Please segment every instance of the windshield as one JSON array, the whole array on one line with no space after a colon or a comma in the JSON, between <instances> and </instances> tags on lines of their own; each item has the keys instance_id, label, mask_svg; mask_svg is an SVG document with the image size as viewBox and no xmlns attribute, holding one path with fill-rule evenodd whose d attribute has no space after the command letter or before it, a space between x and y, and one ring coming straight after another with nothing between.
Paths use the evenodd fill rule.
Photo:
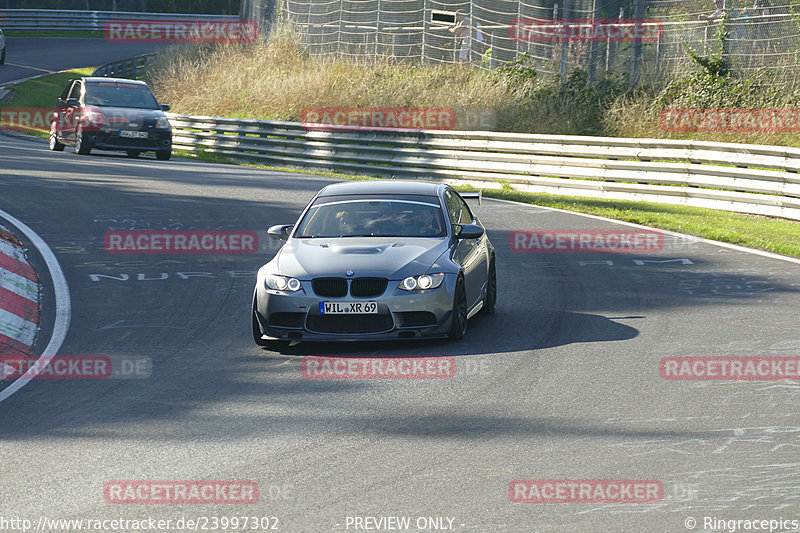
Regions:
<instances>
[{"instance_id":1,"label":"windshield","mask_svg":"<svg viewBox=\"0 0 800 533\"><path fill-rule=\"evenodd\" d=\"M440 237L446 234L441 209L432 198L430 203L404 200L351 200L326 203L323 197L320 203L311 207L300 222L295 233L294 238L327 237L354 237L367 236L388 237L392 236L411 237Z\"/></svg>"},{"instance_id":2,"label":"windshield","mask_svg":"<svg viewBox=\"0 0 800 533\"><path fill-rule=\"evenodd\" d=\"M152 109L160 109L155 98L147 87L143 85L108 82L101 82L99 83L87 83L86 88L85 101L86 105L135 108Z\"/></svg>"}]
</instances>

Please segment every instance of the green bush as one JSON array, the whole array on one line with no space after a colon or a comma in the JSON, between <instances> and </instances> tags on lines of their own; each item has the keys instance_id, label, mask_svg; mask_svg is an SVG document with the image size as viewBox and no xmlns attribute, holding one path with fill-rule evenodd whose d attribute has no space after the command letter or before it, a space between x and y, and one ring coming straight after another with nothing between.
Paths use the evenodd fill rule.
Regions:
<instances>
[{"instance_id":1,"label":"green bush","mask_svg":"<svg viewBox=\"0 0 800 533\"><path fill-rule=\"evenodd\" d=\"M507 72L502 73L508 81L508 90L516 96L516 113L512 116L504 116L507 123L503 129L511 131L528 131L540 133L593 135L601 135L605 133L603 118L608 107L618 98L627 92L626 83L620 78L603 78L593 84L587 84L588 76L586 72L579 70L573 71L562 84L557 76L546 80L537 80L535 75L520 65L513 65Z\"/></svg>"}]
</instances>

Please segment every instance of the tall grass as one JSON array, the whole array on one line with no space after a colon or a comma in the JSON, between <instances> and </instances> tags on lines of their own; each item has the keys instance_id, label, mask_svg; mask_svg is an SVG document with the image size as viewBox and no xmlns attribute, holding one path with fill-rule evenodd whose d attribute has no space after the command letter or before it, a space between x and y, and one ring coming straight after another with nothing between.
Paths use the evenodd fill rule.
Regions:
<instances>
[{"instance_id":1,"label":"tall grass","mask_svg":"<svg viewBox=\"0 0 800 533\"><path fill-rule=\"evenodd\" d=\"M588 85L586 73L575 70L563 84L557 77L540 75L524 55L517 61L492 71L451 64L424 65L373 55L359 59L311 56L305 49L301 37L288 23L273 31L268 40L248 45L209 45L198 47L173 47L160 54L148 77L160 101L170 104L176 113L273 120L300 121L303 109L313 107L450 107L483 111L494 117L493 130L513 132L697 139L762 144L798 145L799 133L737 132L681 133L662 131L658 114L666 108L717 108L800 107L800 80L794 76L794 69L756 71L745 76L728 73L721 56L689 54L684 61L670 64L671 76L644 70L645 85L628 91L626 78L605 78Z\"/></svg>"},{"instance_id":2,"label":"tall grass","mask_svg":"<svg viewBox=\"0 0 800 533\"><path fill-rule=\"evenodd\" d=\"M706 56L690 54L685 63L663 87L645 87L621 96L608 107L604 115L604 128L611 136L672 138L774 145L797 146L800 141L800 132L738 131L668 132L661 129L659 114L663 109L706 109L735 108L739 109L800 108L800 80L796 77L794 69L788 67L782 70L761 68L745 75L728 70L728 62L719 55L713 53Z\"/></svg>"},{"instance_id":3,"label":"tall grass","mask_svg":"<svg viewBox=\"0 0 800 533\"><path fill-rule=\"evenodd\" d=\"M149 80L160 101L170 104L175 112L256 119L299 121L303 108L324 106L337 107L437 107L466 108L487 112L495 117L494 130L509 131L597 134L601 132L601 121L594 102L585 95L585 80L573 77L565 87L550 79L540 79L524 60L497 71L488 71L450 64L424 65L410 62L395 62L391 58L370 56L360 59L314 57L305 51L300 36L287 25L272 33L268 40L251 45L221 45L212 47L186 48L176 47L160 54L149 75Z\"/></svg>"},{"instance_id":4,"label":"tall grass","mask_svg":"<svg viewBox=\"0 0 800 533\"><path fill-rule=\"evenodd\" d=\"M448 66L428 67L407 63L395 64L384 58L370 58L362 60L334 60L309 56L304 50L298 35L286 26L271 34L270 40L249 46L227 45L200 49L174 48L161 55L151 75L151 82L160 100L170 103L177 112L281 120L299 120L302 109L317 106L363 107L370 106L416 106L449 107L462 106L490 108L508 100L508 90L502 83L469 69Z\"/></svg>"}]
</instances>

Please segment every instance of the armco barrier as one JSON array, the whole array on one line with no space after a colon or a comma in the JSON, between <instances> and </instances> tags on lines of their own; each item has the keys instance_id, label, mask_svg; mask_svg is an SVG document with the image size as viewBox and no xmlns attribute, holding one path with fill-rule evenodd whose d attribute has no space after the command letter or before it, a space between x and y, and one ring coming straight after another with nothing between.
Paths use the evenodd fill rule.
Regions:
<instances>
[{"instance_id":1,"label":"armco barrier","mask_svg":"<svg viewBox=\"0 0 800 533\"><path fill-rule=\"evenodd\" d=\"M238 16L224 15L212 15L169 13L128 12L112 11L69 11L45 9L5 9L0 12L0 26L4 30L35 31L57 31L61 32L78 31L103 31L105 22L109 20L181 20L185 21L202 20L239 20Z\"/></svg>"},{"instance_id":2,"label":"armco barrier","mask_svg":"<svg viewBox=\"0 0 800 533\"><path fill-rule=\"evenodd\" d=\"M153 58L157 54L147 54L120 61L106 64L96 69L91 76L104 77L109 77L133 79L141 79Z\"/></svg>"},{"instance_id":3,"label":"armco barrier","mask_svg":"<svg viewBox=\"0 0 800 533\"><path fill-rule=\"evenodd\" d=\"M517 189L568 195L637 200L705 207L800 220L800 149L796 148L696 141L541 135L471 131L397 130L369 130L341 127L331 131L295 123L167 114L174 129L173 143L175 148L191 151L205 151L254 160L273 165L302 167L384 177L442 180L458 184L499 187L505 182Z\"/></svg>"}]
</instances>

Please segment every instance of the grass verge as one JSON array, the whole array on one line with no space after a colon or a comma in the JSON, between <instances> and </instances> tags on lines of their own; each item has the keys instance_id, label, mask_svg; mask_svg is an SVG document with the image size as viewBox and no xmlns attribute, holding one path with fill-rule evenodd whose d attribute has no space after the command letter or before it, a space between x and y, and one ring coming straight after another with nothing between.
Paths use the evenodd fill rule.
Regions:
<instances>
[{"instance_id":1,"label":"grass verge","mask_svg":"<svg viewBox=\"0 0 800 533\"><path fill-rule=\"evenodd\" d=\"M595 215L661 229L771 252L792 257L800 258L800 222L693 207L654 203L599 199L492 189L484 189L484 196L516 201Z\"/></svg>"},{"instance_id":2,"label":"grass verge","mask_svg":"<svg viewBox=\"0 0 800 533\"><path fill-rule=\"evenodd\" d=\"M10 99L0 104L0 111L11 112L24 108L28 109L33 108L40 109L43 113L55 106L57 99L69 80L77 77L90 75L93 71L93 66L69 71L50 74L16 84L10 87L14 93ZM45 130L18 128L9 123L4 125L14 129L41 138L48 138L49 132ZM16 115L5 115L6 120Z\"/></svg>"}]
</instances>

